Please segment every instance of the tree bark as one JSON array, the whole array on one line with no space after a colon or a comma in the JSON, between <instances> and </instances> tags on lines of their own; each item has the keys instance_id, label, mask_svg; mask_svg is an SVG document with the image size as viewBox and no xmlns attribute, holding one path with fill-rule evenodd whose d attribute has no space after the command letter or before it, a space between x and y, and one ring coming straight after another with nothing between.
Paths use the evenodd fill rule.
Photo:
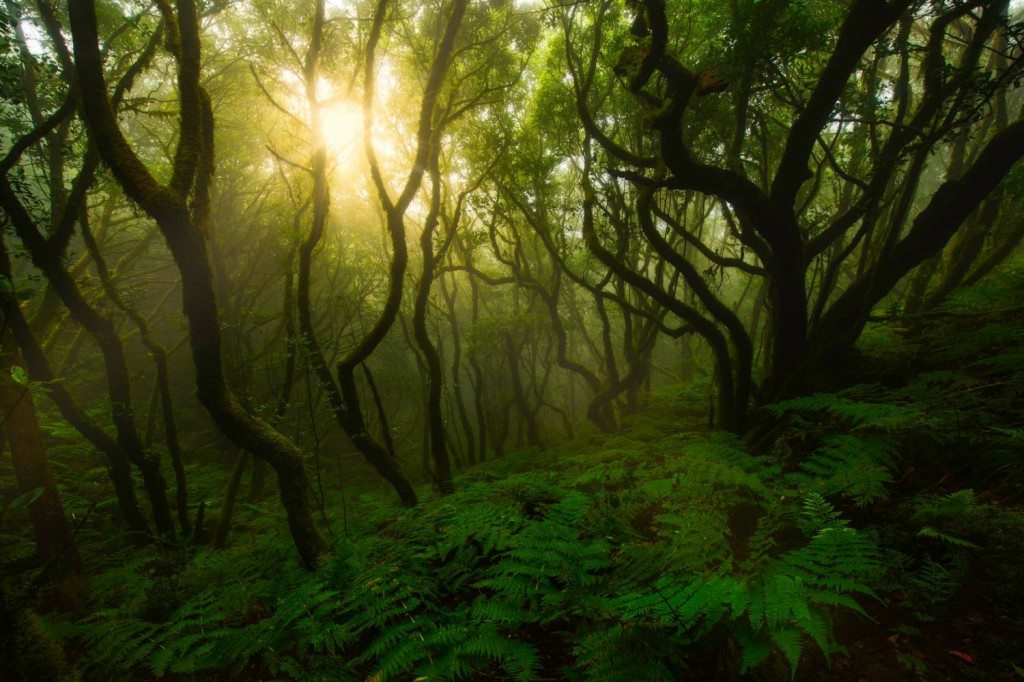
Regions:
<instances>
[{"instance_id":1,"label":"tree bark","mask_svg":"<svg viewBox=\"0 0 1024 682\"><path fill-rule=\"evenodd\" d=\"M523 384L519 360L519 351L510 333L506 332L502 335L513 395L515 404L526 427L527 441L529 445L539 448L544 447L540 435L540 429L536 417L536 413L530 406Z\"/></svg>"},{"instance_id":2,"label":"tree bark","mask_svg":"<svg viewBox=\"0 0 1024 682\"><path fill-rule=\"evenodd\" d=\"M212 544L213 549L224 549L227 545L228 537L231 531L233 515L241 482L249 457L247 453L240 450L237 454L225 492L224 500L222 504Z\"/></svg>"},{"instance_id":3,"label":"tree bark","mask_svg":"<svg viewBox=\"0 0 1024 682\"><path fill-rule=\"evenodd\" d=\"M175 476L177 517L182 532L186 538L193 533L188 513L188 492L170 385L167 351L151 334L147 321L138 311L127 303L118 291L90 227L87 212L83 205L79 223L86 246L93 259L106 296L133 321L138 328L141 340L153 359L156 370L156 380L166 443ZM159 458L149 455L159 468ZM144 450L149 451L144 445Z\"/></svg>"},{"instance_id":4,"label":"tree bark","mask_svg":"<svg viewBox=\"0 0 1024 682\"><path fill-rule=\"evenodd\" d=\"M991 140L961 177L947 181L939 187L925 208L918 214L906 236L893 247L891 255L851 285L824 315L812 334L812 362L821 362L838 350L849 348L859 335L872 308L911 270L940 251L968 217L999 183L1024 153L1024 120L1018 120L999 133Z\"/></svg>"},{"instance_id":5,"label":"tree bark","mask_svg":"<svg viewBox=\"0 0 1024 682\"><path fill-rule=\"evenodd\" d=\"M81 560L71 527L66 517L50 464L27 379L23 382L16 379L14 370L21 367L22 359L7 327L7 315L0 315L0 383L0 431L10 448L13 469L20 493L24 494L42 488L42 493L28 508L28 516L33 529L37 558L48 574L58 581L82 570Z\"/></svg>"},{"instance_id":6,"label":"tree bark","mask_svg":"<svg viewBox=\"0 0 1024 682\"><path fill-rule=\"evenodd\" d=\"M462 383L462 342L461 333L456 306L457 298L457 289L454 282L450 290L442 274L441 283L441 288L446 304L446 312L452 335L451 384L457 413L466 441L466 459L470 465L475 464L477 460L477 453L475 436L465 400Z\"/></svg>"},{"instance_id":7,"label":"tree bark","mask_svg":"<svg viewBox=\"0 0 1024 682\"><path fill-rule=\"evenodd\" d=\"M434 278L435 256L433 240L441 209L441 183L439 163L439 152L435 143L428 160L431 183L431 194L430 207L420 237L422 268L416 292L412 322L414 339L424 359L427 371L426 417L430 452L432 457L435 481L442 494L454 492L451 467L447 450L444 417L442 408L443 370L439 353L432 341L427 329L426 317L432 283Z\"/></svg>"},{"instance_id":8,"label":"tree bark","mask_svg":"<svg viewBox=\"0 0 1024 682\"><path fill-rule=\"evenodd\" d=\"M214 169L213 118L208 96L200 89L199 20L195 4L190 0L178 1L177 36L174 53L178 68L178 86L181 105L178 145L170 182L166 187L155 180L127 142L111 109L102 69L94 0L81 0L69 4L77 76L86 123L106 163L127 195L157 221L181 275L184 313L188 321L190 344L196 372L197 396L216 424L237 446L267 461L277 474L282 504L285 508L293 541L304 565L313 568L328 548L316 527L311 511L309 482L301 453L288 439L244 410L230 391L224 375L222 343L212 271L207 252L210 186Z\"/></svg>"}]
</instances>

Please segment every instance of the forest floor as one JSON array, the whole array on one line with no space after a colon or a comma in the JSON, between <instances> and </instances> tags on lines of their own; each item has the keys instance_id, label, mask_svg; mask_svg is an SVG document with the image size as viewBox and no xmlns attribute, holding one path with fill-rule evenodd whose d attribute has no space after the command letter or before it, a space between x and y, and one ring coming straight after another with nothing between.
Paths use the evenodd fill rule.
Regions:
<instances>
[{"instance_id":1,"label":"forest floor","mask_svg":"<svg viewBox=\"0 0 1024 682\"><path fill-rule=\"evenodd\" d=\"M1024 680L1024 566L1024 506L1022 421L1024 322L1020 316L953 315L930 322L909 341L890 326L874 325L862 340L863 357L850 373L873 384L870 391L929 417L914 427L890 431L898 448L884 496L857 515L857 523L876 528L883 547L900 559L889 564L879 599L863 602L870 619L846 612L837 619L836 634L848 651L833 656L828 666L821 655L797 675L798 679L847 680ZM1019 289L999 282L963 292L958 302L963 308L995 307L1005 300L1019 300ZM926 509L937 500L955 498L970 490L973 503L945 510L948 536L929 524L939 518Z\"/></svg>"},{"instance_id":2,"label":"forest floor","mask_svg":"<svg viewBox=\"0 0 1024 682\"><path fill-rule=\"evenodd\" d=\"M402 510L380 486L327 486L321 517L329 521L332 555L312 574L299 569L274 499L239 506L229 548L132 549L102 528L84 527L81 536L90 577L79 612L49 611L40 619L45 630L62 645L82 679L557 680L801 679L808 680L1011 680L1024 678L1024 424L1024 319L946 318L912 340L885 324L869 327L851 372L861 383L841 390L804 396L770 407L772 430L748 441L706 430L694 406L708 404L700 385L662 387L614 436L588 431L540 452L527 450L462 470L454 494L442 497L421 485L421 505ZM191 466L196 495L216 510L225 472Z\"/></svg>"},{"instance_id":3,"label":"forest floor","mask_svg":"<svg viewBox=\"0 0 1024 682\"><path fill-rule=\"evenodd\" d=\"M847 649L827 661L820 655L812 656L795 678L805 680L836 680L864 682L901 680L1024 680L1024 622L1020 610L1024 590L1020 570L1011 568L1020 559L1023 538L1017 529L1017 537L993 539L988 551L977 545L960 567L957 579L946 586L944 594L923 604L916 603L921 585L913 574L898 575L894 590L882 593L880 601L870 600L863 603L870 618L854 614L845 614L836 621L836 637ZM1012 525L1024 527L1024 511L1019 500L1000 500L1001 491L992 496L981 490L977 497L1003 514L1015 516L1020 520ZM955 487L937 482L934 490L955 491Z\"/></svg>"}]
</instances>

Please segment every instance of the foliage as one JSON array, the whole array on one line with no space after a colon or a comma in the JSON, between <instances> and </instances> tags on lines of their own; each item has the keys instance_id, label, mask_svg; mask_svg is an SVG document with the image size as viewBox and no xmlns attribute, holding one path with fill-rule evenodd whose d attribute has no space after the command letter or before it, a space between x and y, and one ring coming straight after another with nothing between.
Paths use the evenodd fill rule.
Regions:
<instances>
[{"instance_id":1,"label":"foliage","mask_svg":"<svg viewBox=\"0 0 1024 682\"><path fill-rule=\"evenodd\" d=\"M314 575L280 569L289 550L283 542L266 539L226 552L202 549L182 567L170 570L158 556L113 567L92 581L97 599L107 603L66 633L88 652L84 665L91 675L143 666L155 675L227 672L324 679L403 679L407 676L447 679L496 674L524 680L553 673L598 680L631 678L639 659L650 679L671 679L710 649L734 640L742 653L732 664L745 671L777 657L795 668L808 641L827 654L840 650L829 629L835 608L863 611L857 599L873 595L870 583L880 561L871 536L854 529L819 493L802 495L781 477L777 468L749 454L732 438L690 440L672 436L649 443L562 457L549 466L505 473L471 469L456 494L430 501L414 511L399 511L372 497L361 500L368 514L349 536L337 542L331 559ZM754 531L744 536L734 508L747 509ZM163 617L147 609L153 600L177 605Z\"/></svg>"}]
</instances>

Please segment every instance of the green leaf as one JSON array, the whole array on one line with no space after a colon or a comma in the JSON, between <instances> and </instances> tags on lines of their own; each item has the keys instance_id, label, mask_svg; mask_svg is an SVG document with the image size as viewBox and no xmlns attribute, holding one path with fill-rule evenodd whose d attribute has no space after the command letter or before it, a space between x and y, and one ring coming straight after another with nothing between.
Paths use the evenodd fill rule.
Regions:
<instances>
[{"instance_id":1,"label":"green leaf","mask_svg":"<svg viewBox=\"0 0 1024 682\"><path fill-rule=\"evenodd\" d=\"M10 370L11 376L14 382L19 385L25 387L29 386L29 378L26 369L18 365L13 365Z\"/></svg>"},{"instance_id":2,"label":"green leaf","mask_svg":"<svg viewBox=\"0 0 1024 682\"><path fill-rule=\"evenodd\" d=\"M789 628L783 628L781 629L771 630L769 634L772 640L779 649L784 654L790 665L791 671L791 676L795 676L795 672L798 664L803 645L802 638L798 630Z\"/></svg>"},{"instance_id":3,"label":"green leaf","mask_svg":"<svg viewBox=\"0 0 1024 682\"><path fill-rule=\"evenodd\" d=\"M741 673L745 674L763 663L771 654L773 650L772 643L762 636L756 634L748 627L740 625L734 631L741 650Z\"/></svg>"},{"instance_id":4,"label":"green leaf","mask_svg":"<svg viewBox=\"0 0 1024 682\"><path fill-rule=\"evenodd\" d=\"M978 549L979 546L967 540L943 532L931 526L924 526L918 532L918 537L923 537L935 539L942 541L953 546L974 549Z\"/></svg>"},{"instance_id":5,"label":"green leaf","mask_svg":"<svg viewBox=\"0 0 1024 682\"><path fill-rule=\"evenodd\" d=\"M42 496L45 491L44 487L37 487L22 494L14 499L5 507L4 511L8 512L26 508Z\"/></svg>"}]
</instances>

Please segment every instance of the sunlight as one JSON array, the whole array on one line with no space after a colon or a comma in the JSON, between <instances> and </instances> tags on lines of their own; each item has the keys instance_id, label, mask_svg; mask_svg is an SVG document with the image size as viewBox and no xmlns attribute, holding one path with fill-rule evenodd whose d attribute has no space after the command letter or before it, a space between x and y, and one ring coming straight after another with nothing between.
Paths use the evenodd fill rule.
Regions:
<instances>
[{"instance_id":1,"label":"sunlight","mask_svg":"<svg viewBox=\"0 0 1024 682\"><path fill-rule=\"evenodd\" d=\"M341 173L361 163L363 158L362 142L363 138L363 120L361 107L356 102L342 101L324 108L322 112L324 139L330 155L337 163Z\"/></svg>"},{"instance_id":2,"label":"sunlight","mask_svg":"<svg viewBox=\"0 0 1024 682\"><path fill-rule=\"evenodd\" d=\"M363 115L361 104L355 101L342 99L332 102L321 110L324 142L333 165L331 173L345 184L350 184L366 178L367 161L364 148ZM377 119L373 130L373 142L376 153L386 178L389 174L389 166L401 154L395 129L389 122Z\"/></svg>"},{"instance_id":3,"label":"sunlight","mask_svg":"<svg viewBox=\"0 0 1024 682\"><path fill-rule=\"evenodd\" d=\"M318 97L321 103L322 133L329 155L335 162L334 172L342 176L354 176L366 169L366 162L364 150L362 101L350 96L350 91L342 91L329 79L321 78L318 83ZM386 60L382 60L376 79L376 101L373 140L375 151L382 165L386 165L400 155L396 122L383 115L381 105L390 103L397 94L398 84L396 77Z\"/></svg>"}]
</instances>

